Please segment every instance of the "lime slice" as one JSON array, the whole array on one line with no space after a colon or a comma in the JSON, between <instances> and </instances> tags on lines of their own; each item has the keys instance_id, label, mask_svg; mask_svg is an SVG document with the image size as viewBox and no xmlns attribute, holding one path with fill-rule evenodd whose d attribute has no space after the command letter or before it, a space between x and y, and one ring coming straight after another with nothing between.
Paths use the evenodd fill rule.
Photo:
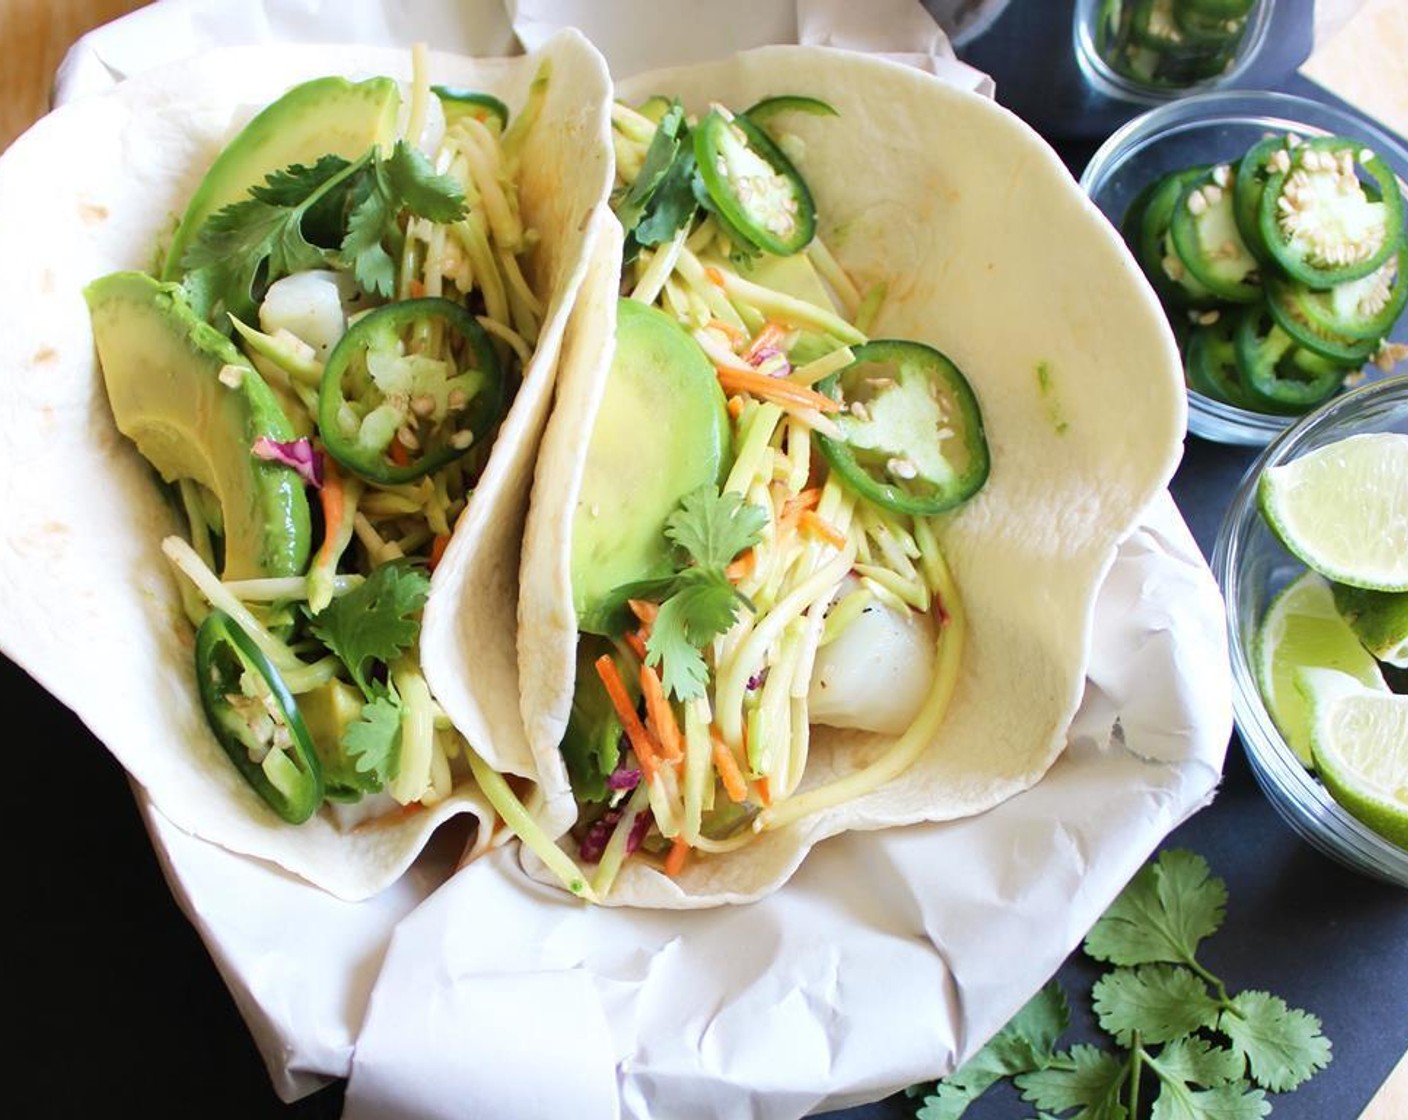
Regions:
<instances>
[{"instance_id":1,"label":"lime slice","mask_svg":"<svg viewBox=\"0 0 1408 1120\"><path fill-rule=\"evenodd\" d=\"M1258 484L1258 504L1265 519L1287 548L1309 566L1333 581L1384 591L1408 591L1408 433L1386 432L1350 436L1263 471Z\"/></svg>"},{"instance_id":2,"label":"lime slice","mask_svg":"<svg viewBox=\"0 0 1408 1120\"><path fill-rule=\"evenodd\" d=\"M1297 678L1312 710L1312 749L1319 774L1327 790L1346 811L1392 843L1408 850L1408 695L1397 695L1364 688L1357 680L1332 670L1306 669Z\"/></svg>"},{"instance_id":3,"label":"lime slice","mask_svg":"<svg viewBox=\"0 0 1408 1120\"><path fill-rule=\"evenodd\" d=\"M1399 668L1408 668L1408 592L1385 592L1334 584L1332 589L1335 605L1368 651L1381 661Z\"/></svg>"},{"instance_id":4,"label":"lime slice","mask_svg":"<svg viewBox=\"0 0 1408 1120\"><path fill-rule=\"evenodd\" d=\"M1377 663L1336 609L1329 582L1314 571L1307 571L1280 592L1271 603L1253 641L1253 667L1266 708L1291 749L1308 768L1314 765L1311 749L1309 704L1296 686L1296 672L1308 668L1334 669L1349 674L1367 688L1387 693L1388 689Z\"/></svg>"}]
</instances>

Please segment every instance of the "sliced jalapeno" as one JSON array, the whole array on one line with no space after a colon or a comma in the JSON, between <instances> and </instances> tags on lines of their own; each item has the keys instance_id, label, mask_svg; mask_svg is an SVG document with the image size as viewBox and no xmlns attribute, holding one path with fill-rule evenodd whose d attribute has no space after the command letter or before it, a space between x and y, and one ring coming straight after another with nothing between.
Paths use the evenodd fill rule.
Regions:
<instances>
[{"instance_id":1,"label":"sliced jalapeno","mask_svg":"<svg viewBox=\"0 0 1408 1120\"><path fill-rule=\"evenodd\" d=\"M1253 402L1260 410L1294 414L1304 412L1332 395L1343 383L1344 370L1316 355L1305 353L1287 333L1271 318L1265 305L1247 307L1240 317L1235 332L1236 355L1242 381Z\"/></svg>"},{"instance_id":2,"label":"sliced jalapeno","mask_svg":"<svg viewBox=\"0 0 1408 1120\"><path fill-rule=\"evenodd\" d=\"M854 362L820 384L823 390L843 403L839 421L843 439L817 434L820 450L843 483L864 499L891 511L918 516L931 516L953 508L970 498L985 482L989 472L989 453L979 404L964 374L939 350L910 340L874 340L854 348Z\"/></svg>"},{"instance_id":3,"label":"sliced jalapeno","mask_svg":"<svg viewBox=\"0 0 1408 1120\"><path fill-rule=\"evenodd\" d=\"M1201 165L1184 170L1170 173L1158 182L1144 205L1135 252L1139 263L1162 299L1175 307L1207 307L1216 302L1214 295L1190 274L1171 244L1170 226L1174 210L1186 186L1210 171L1209 165Z\"/></svg>"},{"instance_id":4,"label":"sliced jalapeno","mask_svg":"<svg viewBox=\"0 0 1408 1120\"><path fill-rule=\"evenodd\" d=\"M1324 337L1342 339L1352 350L1354 340L1380 340L1387 336L1408 300L1408 247L1403 247L1376 271L1358 279L1344 282L1328 289L1313 289L1295 281L1285 281L1278 284L1279 296L1294 313L1294 318Z\"/></svg>"},{"instance_id":5,"label":"sliced jalapeno","mask_svg":"<svg viewBox=\"0 0 1408 1120\"><path fill-rule=\"evenodd\" d=\"M1213 323L1196 325L1190 330L1185 346L1185 370L1188 387L1209 398L1241 408L1251 407L1251 401L1241 378L1234 337L1238 316L1223 311Z\"/></svg>"},{"instance_id":6,"label":"sliced jalapeno","mask_svg":"<svg viewBox=\"0 0 1408 1120\"><path fill-rule=\"evenodd\" d=\"M226 614L215 609L204 621L196 634L196 670L200 700L215 737L241 774L281 818L296 825L308 819L322 803L324 790L320 763L296 702L271 662L239 625Z\"/></svg>"},{"instance_id":7,"label":"sliced jalapeno","mask_svg":"<svg viewBox=\"0 0 1408 1120\"><path fill-rule=\"evenodd\" d=\"M1395 174L1387 164L1360 141L1330 135L1306 140L1292 148L1286 167L1269 175L1259 204L1258 223L1270 257L1290 276L1313 288L1327 288L1374 273L1398 248L1403 238L1403 204ZM1360 171L1371 181L1366 185L1360 178Z\"/></svg>"},{"instance_id":8,"label":"sliced jalapeno","mask_svg":"<svg viewBox=\"0 0 1408 1120\"><path fill-rule=\"evenodd\" d=\"M743 115L756 124L763 125L766 121L783 112L795 111L818 116L839 116L838 111L827 102L818 98L802 95L777 95L760 100L744 111Z\"/></svg>"},{"instance_id":9,"label":"sliced jalapeno","mask_svg":"<svg viewBox=\"0 0 1408 1120\"><path fill-rule=\"evenodd\" d=\"M501 131L508 126L509 109L502 100L490 94L479 91L435 84L432 88L442 106L447 124L452 124L463 117L471 117L482 122L494 120Z\"/></svg>"},{"instance_id":10,"label":"sliced jalapeno","mask_svg":"<svg viewBox=\"0 0 1408 1120\"><path fill-rule=\"evenodd\" d=\"M1279 327L1295 341L1297 345L1341 365L1356 365L1367 361L1380 344L1380 338L1352 338L1328 329L1308 319L1302 303L1298 301L1292 284L1283 277L1268 276L1266 308Z\"/></svg>"},{"instance_id":11,"label":"sliced jalapeno","mask_svg":"<svg viewBox=\"0 0 1408 1120\"><path fill-rule=\"evenodd\" d=\"M702 120L692 134L698 171L715 212L729 230L754 248L782 257L799 252L811 242L815 231L815 207L807 184L790 161L757 124L743 114L729 118L715 108Z\"/></svg>"},{"instance_id":12,"label":"sliced jalapeno","mask_svg":"<svg viewBox=\"0 0 1408 1120\"><path fill-rule=\"evenodd\" d=\"M1287 141L1285 135L1267 136L1250 148L1236 164L1233 187L1233 214L1242 241L1255 258L1264 264L1271 260L1259 223L1259 208L1267 179L1272 172L1271 162L1278 159L1277 152L1287 150Z\"/></svg>"},{"instance_id":13,"label":"sliced jalapeno","mask_svg":"<svg viewBox=\"0 0 1408 1120\"><path fill-rule=\"evenodd\" d=\"M421 298L389 304L368 313L352 325L331 351L320 382L318 418L321 437L329 454L350 471L373 483L392 484L414 480L468 453L501 419L507 394L495 351L484 329L465 307L444 298Z\"/></svg>"},{"instance_id":14,"label":"sliced jalapeno","mask_svg":"<svg viewBox=\"0 0 1408 1120\"><path fill-rule=\"evenodd\" d=\"M1253 302L1261 297L1257 260L1248 250L1239 233L1234 215L1233 194L1233 173L1230 165L1222 164L1187 182L1173 207L1169 221L1169 239L1180 260L1201 286L1220 298L1236 302Z\"/></svg>"}]
</instances>

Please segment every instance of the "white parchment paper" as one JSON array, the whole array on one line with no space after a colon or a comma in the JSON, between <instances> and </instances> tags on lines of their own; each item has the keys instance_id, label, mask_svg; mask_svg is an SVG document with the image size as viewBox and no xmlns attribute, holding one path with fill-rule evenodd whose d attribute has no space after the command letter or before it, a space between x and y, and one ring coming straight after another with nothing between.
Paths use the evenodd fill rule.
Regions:
<instances>
[{"instance_id":1,"label":"white parchment paper","mask_svg":"<svg viewBox=\"0 0 1408 1120\"><path fill-rule=\"evenodd\" d=\"M394 889L366 903L344 904L268 866L227 852L177 830L137 792L171 888L210 950L265 1058L276 1093L291 1101L335 1077L348 1077L346 1120L566 1114L586 1118L704 1115L788 1118L881 1098L909 1083L943 1074L979 1047L1057 968L1113 897L1170 830L1214 796L1232 726L1222 604L1215 582L1170 497L1163 495L1122 547L1097 604L1095 656L1068 750L1039 785L989 812L964 821L837 837L816 848L790 883L762 903L709 911L645 912L586 908L524 878L509 850L450 875L454 853L431 849ZM804 42L878 51L988 94L992 83L953 58L949 35L976 35L1004 3L933 2L944 28L913 0L851 5L838 0L656 0L403 3L396 0L162 0L83 38L64 61L55 89L60 101L104 90L123 77L221 42L297 41L418 42L479 55L513 53L566 24L581 27L620 73L709 58L769 42Z\"/></svg>"}]
</instances>

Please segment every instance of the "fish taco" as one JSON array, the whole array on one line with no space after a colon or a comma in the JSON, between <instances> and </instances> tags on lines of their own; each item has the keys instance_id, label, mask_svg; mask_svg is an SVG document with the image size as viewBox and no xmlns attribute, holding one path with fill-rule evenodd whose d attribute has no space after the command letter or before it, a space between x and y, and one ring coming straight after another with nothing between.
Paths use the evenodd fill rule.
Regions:
<instances>
[{"instance_id":1,"label":"fish taco","mask_svg":"<svg viewBox=\"0 0 1408 1120\"><path fill-rule=\"evenodd\" d=\"M78 100L41 121L0 160L0 238L17 256L2 285L13 319L0 342L6 448L7 545L0 584L0 639L7 654L78 714L175 825L230 849L271 862L345 899L365 898L395 881L446 819L478 820L475 845L489 844L497 818L471 774L479 761L531 788L536 761L495 747L520 742L513 590L534 452L549 409L564 330L601 228L609 184L609 82L603 60L580 35L565 31L524 57L480 61L415 50L291 46L223 49L122 82L112 93ZM493 686L473 695L463 681L476 673Z\"/></svg>"},{"instance_id":2,"label":"fish taco","mask_svg":"<svg viewBox=\"0 0 1408 1120\"><path fill-rule=\"evenodd\" d=\"M525 532L518 633L524 726L541 775L542 807L520 823L531 873L604 903L679 908L745 902L778 888L828 835L976 815L1038 782L1061 752L1085 684L1094 601L1119 544L1170 478L1180 456L1185 414L1176 350L1157 303L1115 235L1042 140L995 103L894 63L823 48L774 47L704 66L655 72L618 84L613 112L615 231L600 249L572 322L557 399L541 448Z\"/></svg>"}]
</instances>

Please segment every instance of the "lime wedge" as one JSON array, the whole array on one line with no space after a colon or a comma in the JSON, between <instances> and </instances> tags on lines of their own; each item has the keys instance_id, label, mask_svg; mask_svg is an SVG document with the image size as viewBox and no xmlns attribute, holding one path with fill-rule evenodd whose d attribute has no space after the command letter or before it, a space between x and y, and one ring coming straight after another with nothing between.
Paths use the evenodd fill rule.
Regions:
<instances>
[{"instance_id":1,"label":"lime wedge","mask_svg":"<svg viewBox=\"0 0 1408 1120\"><path fill-rule=\"evenodd\" d=\"M1258 505L1267 522L1288 549L1309 566L1335 582L1385 591L1408 591L1408 433L1386 432L1350 436L1263 471L1258 484Z\"/></svg>"},{"instance_id":2,"label":"lime wedge","mask_svg":"<svg viewBox=\"0 0 1408 1120\"><path fill-rule=\"evenodd\" d=\"M1408 668L1408 592L1385 592L1334 584L1332 589L1335 605L1368 651L1381 661L1399 668Z\"/></svg>"},{"instance_id":3,"label":"lime wedge","mask_svg":"<svg viewBox=\"0 0 1408 1120\"><path fill-rule=\"evenodd\" d=\"M1356 679L1332 670L1303 669L1298 680L1312 710L1312 749L1317 768L1327 790L1346 811L1392 843L1408 850L1408 697L1364 688Z\"/></svg>"},{"instance_id":4,"label":"lime wedge","mask_svg":"<svg viewBox=\"0 0 1408 1120\"><path fill-rule=\"evenodd\" d=\"M1271 603L1253 641L1253 664L1257 682L1268 711L1289 746L1306 767L1314 767L1311 748L1309 704L1296 686L1296 673L1306 668L1332 669L1349 674L1365 688L1388 692L1379 666L1335 607L1330 583L1314 571L1307 571L1280 592Z\"/></svg>"}]
</instances>

